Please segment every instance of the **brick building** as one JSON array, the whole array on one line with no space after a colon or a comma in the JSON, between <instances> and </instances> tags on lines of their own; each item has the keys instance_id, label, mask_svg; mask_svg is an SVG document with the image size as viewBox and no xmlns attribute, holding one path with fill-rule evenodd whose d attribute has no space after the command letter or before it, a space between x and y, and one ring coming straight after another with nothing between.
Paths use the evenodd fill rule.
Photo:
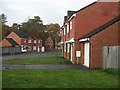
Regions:
<instances>
[{"instance_id":1,"label":"brick building","mask_svg":"<svg viewBox=\"0 0 120 90\"><path fill-rule=\"evenodd\" d=\"M7 38L3 39L0 43L0 47L10 47L15 46L19 46L19 44L14 41L14 40L10 38Z\"/></svg>"},{"instance_id":2,"label":"brick building","mask_svg":"<svg viewBox=\"0 0 120 90\"><path fill-rule=\"evenodd\" d=\"M62 34L61 38L62 38L61 42L62 46L62 55L68 59L74 64L82 64L90 68L98 68L102 67L102 53L101 48L106 45L118 45L118 36L116 35L118 31L118 14L119 16L118 10L119 2L95 2L77 11L68 11L67 16L64 17L64 24L61 29ZM84 38L86 35L91 35L90 37L91 38ZM87 60L89 56L89 60L88 61L84 60L87 58ZM86 44L85 45L85 41L90 41L88 42L90 43L86 42ZM86 54L83 53L87 52ZM95 34L91 34L93 35L90 34L93 33ZM112 34L115 33L115 35ZM87 53L88 52L90 52L91 53ZM100 31L99 29L100 27ZM110 34L107 34L108 33ZM114 36L111 36L112 35ZM103 38L104 37L106 38ZM108 39L109 38L111 39Z\"/></svg>"},{"instance_id":3,"label":"brick building","mask_svg":"<svg viewBox=\"0 0 120 90\"><path fill-rule=\"evenodd\" d=\"M41 39L37 39L35 36L21 32L17 31L17 32L12 31L14 32L12 32L5 38L11 38L12 39L21 46L21 51L24 52L31 51L35 51L40 52L41 50L42 44L42 40Z\"/></svg>"}]
</instances>

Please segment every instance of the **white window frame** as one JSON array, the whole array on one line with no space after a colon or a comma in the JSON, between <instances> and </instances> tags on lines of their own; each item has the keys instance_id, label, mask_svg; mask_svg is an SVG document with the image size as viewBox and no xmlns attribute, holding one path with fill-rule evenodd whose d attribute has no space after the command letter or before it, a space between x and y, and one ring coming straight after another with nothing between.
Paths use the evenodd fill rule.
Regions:
<instances>
[{"instance_id":1,"label":"white window frame","mask_svg":"<svg viewBox=\"0 0 120 90\"><path fill-rule=\"evenodd\" d=\"M67 52L71 51L69 50L70 48L70 44L68 42L67 47Z\"/></svg>"},{"instance_id":2,"label":"white window frame","mask_svg":"<svg viewBox=\"0 0 120 90\"><path fill-rule=\"evenodd\" d=\"M66 35L66 30L64 26L64 35Z\"/></svg>"},{"instance_id":3,"label":"white window frame","mask_svg":"<svg viewBox=\"0 0 120 90\"><path fill-rule=\"evenodd\" d=\"M24 39L24 43L26 43L26 39Z\"/></svg>"},{"instance_id":4,"label":"white window frame","mask_svg":"<svg viewBox=\"0 0 120 90\"><path fill-rule=\"evenodd\" d=\"M67 33L69 33L69 22L67 25Z\"/></svg>"},{"instance_id":5,"label":"white window frame","mask_svg":"<svg viewBox=\"0 0 120 90\"><path fill-rule=\"evenodd\" d=\"M64 51L66 51L66 44L64 44Z\"/></svg>"},{"instance_id":6,"label":"white window frame","mask_svg":"<svg viewBox=\"0 0 120 90\"><path fill-rule=\"evenodd\" d=\"M32 41L33 40L28 40L28 43L31 43Z\"/></svg>"},{"instance_id":7,"label":"white window frame","mask_svg":"<svg viewBox=\"0 0 120 90\"><path fill-rule=\"evenodd\" d=\"M38 40L38 42L39 44L41 40Z\"/></svg>"},{"instance_id":8,"label":"white window frame","mask_svg":"<svg viewBox=\"0 0 120 90\"><path fill-rule=\"evenodd\" d=\"M34 43L37 43L37 40L34 40Z\"/></svg>"},{"instance_id":9,"label":"white window frame","mask_svg":"<svg viewBox=\"0 0 120 90\"><path fill-rule=\"evenodd\" d=\"M37 50L37 47L35 46L33 46L33 50Z\"/></svg>"},{"instance_id":10,"label":"white window frame","mask_svg":"<svg viewBox=\"0 0 120 90\"><path fill-rule=\"evenodd\" d=\"M70 30L72 30L72 19L70 22Z\"/></svg>"},{"instance_id":11,"label":"white window frame","mask_svg":"<svg viewBox=\"0 0 120 90\"><path fill-rule=\"evenodd\" d=\"M32 47L30 46L27 47L29 48L27 49L32 50Z\"/></svg>"}]
</instances>

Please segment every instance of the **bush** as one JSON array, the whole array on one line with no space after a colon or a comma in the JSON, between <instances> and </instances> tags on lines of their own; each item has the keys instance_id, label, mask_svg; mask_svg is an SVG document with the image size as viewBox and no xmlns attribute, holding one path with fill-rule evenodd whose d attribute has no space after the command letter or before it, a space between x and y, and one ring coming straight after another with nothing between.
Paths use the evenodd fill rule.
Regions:
<instances>
[{"instance_id":1,"label":"bush","mask_svg":"<svg viewBox=\"0 0 120 90\"><path fill-rule=\"evenodd\" d=\"M111 68L108 68L100 70L102 71L110 74L117 75L120 73L120 69Z\"/></svg>"}]
</instances>

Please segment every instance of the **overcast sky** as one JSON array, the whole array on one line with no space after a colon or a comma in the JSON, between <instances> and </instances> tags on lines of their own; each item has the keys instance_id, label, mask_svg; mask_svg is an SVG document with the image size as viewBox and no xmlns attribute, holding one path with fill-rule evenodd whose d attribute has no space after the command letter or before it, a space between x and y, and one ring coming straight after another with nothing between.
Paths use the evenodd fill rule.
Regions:
<instances>
[{"instance_id":1,"label":"overcast sky","mask_svg":"<svg viewBox=\"0 0 120 90\"><path fill-rule=\"evenodd\" d=\"M13 23L17 23L21 24L19 23L26 21L30 18L33 18L33 16L40 16L43 21L44 24L57 23L59 23L61 26L63 23L63 17L67 14L67 10L78 10L82 8L95 1L97 0L0 0L0 14L3 13L7 16L7 22L8 20L7 24L11 26Z\"/></svg>"}]
</instances>

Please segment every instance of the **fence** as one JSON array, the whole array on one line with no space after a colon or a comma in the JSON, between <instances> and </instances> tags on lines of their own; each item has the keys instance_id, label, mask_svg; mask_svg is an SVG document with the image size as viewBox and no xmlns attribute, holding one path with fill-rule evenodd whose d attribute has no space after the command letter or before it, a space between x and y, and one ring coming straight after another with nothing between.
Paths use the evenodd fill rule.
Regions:
<instances>
[{"instance_id":1,"label":"fence","mask_svg":"<svg viewBox=\"0 0 120 90\"><path fill-rule=\"evenodd\" d=\"M120 54L119 56L120 52L120 46L104 46L103 49L103 68L120 68L120 67L118 63L120 62Z\"/></svg>"},{"instance_id":2,"label":"fence","mask_svg":"<svg viewBox=\"0 0 120 90\"><path fill-rule=\"evenodd\" d=\"M0 53L1 54L11 54L20 53L21 51L21 47L0 47L0 51L3 51L1 52Z\"/></svg>"}]
</instances>

